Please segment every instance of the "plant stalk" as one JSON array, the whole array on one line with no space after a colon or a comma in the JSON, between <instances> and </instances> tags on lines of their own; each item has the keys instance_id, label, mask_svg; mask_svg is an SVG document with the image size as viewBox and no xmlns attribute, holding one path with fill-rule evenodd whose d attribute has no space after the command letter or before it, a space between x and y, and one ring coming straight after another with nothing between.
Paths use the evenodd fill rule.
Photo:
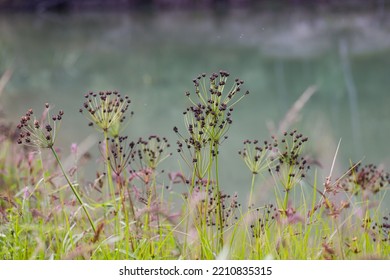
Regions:
<instances>
[{"instance_id":1,"label":"plant stalk","mask_svg":"<svg viewBox=\"0 0 390 280\"><path fill-rule=\"evenodd\" d=\"M96 234L96 228L88 211L84 204L80 195L76 189L70 181L70 180L65 171L59 158L57 153L53 147L50 147L51 150L55 158L58 163L63 174L68 184L76 197L78 201L82 207L90 223L90 224Z\"/></svg>"},{"instance_id":2,"label":"plant stalk","mask_svg":"<svg viewBox=\"0 0 390 280\"><path fill-rule=\"evenodd\" d=\"M216 185L217 203L217 207L219 223L219 228L220 232L219 241L220 249L222 249L224 244L224 235L223 230L224 232L223 225L223 216L222 211L221 198L219 182L219 178L218 169L219 171L218 162L218 144L216 144L215 149L216 149L215 154L215 171Z\"/></svg>"}]
</instances>

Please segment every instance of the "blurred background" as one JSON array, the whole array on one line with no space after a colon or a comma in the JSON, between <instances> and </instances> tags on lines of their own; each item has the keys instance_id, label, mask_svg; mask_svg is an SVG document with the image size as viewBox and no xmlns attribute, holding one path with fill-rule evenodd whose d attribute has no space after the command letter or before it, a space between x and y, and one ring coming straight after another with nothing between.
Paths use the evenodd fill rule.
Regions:
<instances>
[{"instance_id":1,"label":"blurred background","mask_svg":"<svg viewBox=\"0 0 390 280\"><path fill-rule=\"evenodd\" d=\"M0 75L6 71L12 75L0 99L3 116L16 123L29 107L39 112L46 101L65 111L65 117L60 134L59 145L66 155L72 142L80 143L95 131L87 126L87 121L78 111L82 104L84 94L90 91L117 90L130 96L135 114L126 130L130 138L158 134L171 140L174 154L176 138L172 127L184 128L182 113L189 104L183 92L192 90L192 79L202 72L209 74L223 69L245 81L244 87L252 93L237 105L228 139L222 146L221 176L224 187L245 196L250 184L250 174L237 154L245 139L267 139L293 105L311 85L317 88L298 113L297 121L289 126L299 130L311 140L307 151L316 162L321 180L328 175L337 144L341 140L334 178L340 175L354 162L382 164L387 170L390 165L389 141L390 137L390 3L384 0L370 1L322 1L172 0L0 0ZM185 169L177 154L166 163L168 170ZM96 145L91 148L92 163L97 160L98 149Z\"/></svg>"}]
</instances>

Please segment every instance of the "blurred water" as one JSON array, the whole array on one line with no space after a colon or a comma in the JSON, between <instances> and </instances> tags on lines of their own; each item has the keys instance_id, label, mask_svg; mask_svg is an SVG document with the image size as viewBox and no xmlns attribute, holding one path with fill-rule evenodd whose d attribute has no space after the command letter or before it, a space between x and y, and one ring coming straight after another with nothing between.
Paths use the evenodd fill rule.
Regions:
<instances>
[{"instance_id":1,"label":"blurred water","mask_svg":"<svg viewBox=\"0 0 390 280\"><path fill-rule=\"evenodd\" d=\"M79 142L95 132L87 126L87 121L77 112L83 101L83 95L89 91L116 90L131 96L135 115L126 131L132 139L155 133L168 137L174 145L176 137L172 130L173 126L183 126L182 112L188 104L183 92L192 89L192 80L198 73L209 73L223 69L244 80L246 88L252 93L236 109L228 140L222 146L221 175L223 186L231 191L238 190L243 197L250 184L250 176L237 154L243 140L247 138L267 139L270 123L277 124L300 95L311 85L316 85L318 90L300 113L300 122L293 126L312 139L308 151L322 164L325 175L329 170L338 141L342 139L337 165L337 174L348 168L349 161L361 161L389 166L390 158L388 146L390 135L390 78L390 17L382 10L379 16L376 11L355 13L311 13L297 10L278 13L268 12L252 13L231 11L226 14L170 12L151 14L104 14L40 15L0 15L0 70L13 69L13 76L1 99L1 104L9 118L14 120L32 106L37 112L46 101L66 111L61 134L61 147L66 151L72 142ZM179 169L184 164L175 157L167 164L169 169ZM97 155L97 147L92 150Z\"/></svg>"}]
</instances>

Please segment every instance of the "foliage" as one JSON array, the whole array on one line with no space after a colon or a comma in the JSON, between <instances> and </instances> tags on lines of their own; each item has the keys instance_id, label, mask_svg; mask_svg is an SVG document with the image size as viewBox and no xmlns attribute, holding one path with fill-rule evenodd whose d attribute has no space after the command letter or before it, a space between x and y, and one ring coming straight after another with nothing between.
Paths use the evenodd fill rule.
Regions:
<instances>
[{"instance_id":1,"label":"foliage","mask_svg":"<svg viewBox=\"0 0 390 280\"><path fill-rule=\"evenodd\" d=\"M46 104L41 119L34 118L33 110L28 110L15 129L3 120L1 124L0 173L0 255L2 259L214 259L218 258L241 259L341 259L388 258L390 251L390 233L389 215L382 214L381 205L390 181L389 174L380 166L355 164L341 177L333 181L330 175L322 185L317 182L316 171L310 168L310 157L305 150L305 144L309 139L295 130L271 136L268 141L246 140L239 154L252 177L248 207L240 205L237 193L231 194L225 193L219 179L219 160L220 146L227 140L235 108L249 93L242 91L243 81L235 79L229 87L229 73L222 71L207 76L203 73L193 80L195 91L186 93L191 105L184 111L184 131L173 129L178 137L176 153L172 152L167 138L156 135L138 139L122 135L131 100L117 92L88 93L81 111L100 135L99 147L105 168L96 170L96 179L90 183L78 177L84 166L77 153L77 145L72 145L72 156L76 158L73 168L65 168L61 160L66 155L55 147L57 138L61 137L59 123L63 121L64 111L50 117L50 106ZM254 195L262 192L262 185L268 182L274 186L275 201L262 206L255 203ZM178 155L184 164L180 171L163 172L161 162ZM170 187L179 183L187 188L186 193L178 194Z\"/></svg>"}]
</instances>

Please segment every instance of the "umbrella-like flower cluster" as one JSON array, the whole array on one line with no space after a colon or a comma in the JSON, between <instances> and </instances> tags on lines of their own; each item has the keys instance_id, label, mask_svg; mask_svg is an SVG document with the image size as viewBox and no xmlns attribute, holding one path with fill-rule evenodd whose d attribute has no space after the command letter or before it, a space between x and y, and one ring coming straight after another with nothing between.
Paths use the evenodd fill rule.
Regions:
<instances>
[{"instance_id":1,"label":"umbrella-like flower cluster","mask_svg":"<svg viewBox=\"0 0 390 280\"><path fill-rule=\"evenodd\" d=\"M278 155L277 158L279 163L275 165L274 169L281 177L287 179L283 183L285 190L288 191L292 189L302 178L306 177L306 174L310 167L308 160L304 157L302 155L304 144L308 141L308 137L306 137L295 130L289 133L284 131L283 137L279 143L277 138L273 136L272 142L268 145L278 149L277 150Z\"/></svg>"},{"instance_id":2,"label":"umbrella-like flower cluster","mask_svg":"<svg viewBox=\"0 0 390 280\"><path fill-rule=\"evenodd\" d=\"M109 141L109 152L107 160L108 164L110 164L112 169L116 176L120 176L120 175L131 162L134 161L135 155L135 143L132 141L128 143L128 136L120 136L117 138L109 138L105 141Z\"/></svg>"},{"instance_id":3,"label":"umbrella-like flower cluster","mask_svg":"<svg viewBox=\"0 0 390 280\"><path fill-rule=\"evenodd\" d=\"M79 111L82 113L87 112L86 118L90 120L89 126L96 126L98 130L103 132L108 133L115 138L119 137L119 135L121 128L121 124L125 121L126 117L126 112L128 111L131 101L128 96L121 96L121 94L115 91L108 91L104 92L95 93L91 92L85 95L85 102L83 103L83 107ZM133 113L131 111L131 116Z\"/></svg>"},{"instance_id":4,"label":"umbrella-like flower cluster","mask_svg":"<svg viewBox=\"0 0 390 280\"><path fill-rule=\"evenodd\" d=\"M40 120L35 117L32 109L29 109L24 116L22 116L19 123L17 127L19 131L19 138L17 139L17 143L37 148L52 148L56 140L57 132L64 114L64 111L60 110L57 115L50 116L50 107L48 103L46 103L44 112Z\"/></svg>"},{"instance_id":5,"label":"umbrella-like flower cluster","mask_svg":"<svg viewBox=\"0 0 390 280\"><path fill-rule=\"evenodd\" d=\"M258 140L246 140L242 143L244 144L244 148L238 152L241 157L244 161L246 165L253 174L258 174L263 170L268 168L274 159L272 156L273 151L267 144L261 145Z\"/></svg>"},{"instance_id":6,"label":"umbrella-like flower cluster","mask_svg":"<svg viewBox=\"0 0 390 280\"><path fill-rule=\"evenodd\" d=\"M373 164L369 164L364 166L357 164L348 173L343 179L339 181L339 186L346 191L351 193L357 195L363 192L366 194L376 194L390 184L390 174L377 166Z\"/></svg>"},{"instance_id":7,"label":"umbrella-like flower cluster","mask_svg":"<svg viewBox=\"0 0 390 280\"><path fill-rule=\"evenodd\" d=\"M171 146L168 142L167 138L155 135L151 135L146 139L141 138L137 141L138 149L137 153L141 169L145 169L148 168L152 170L155 170L159 164L172 155L167 149Z\"/></svg>"},{"instance_id":8,"label":"umbrella-like flower cluster","mask_svg":"<svg viewBox=\"0 0 390 280\"><path fill-rule=\"evenodd\" d=\"M306 176L306 174L310 167L307 160L302 155L304 145L309 139L295 130L291 132L284 132L281 141L276 136L272 136L270 141L266 140L262 144L257 140L244 140L244 148L239 153L247 166L253 174L257 174L266 168L270 172L274 172L280 178L285 190L288 191L299 181Z\"/></svg>"},{"instance_id":9,"label":"umbrella-like flower cluster","mask_svg":"<svg viewBox=\"0 0 390 280\"><path fill-rule=\"evenodd\" d=\"M184 116L185 128L188 134L181 134L178 128L174 126L174 132L179 135L178 146L178 151L189 166L195 166L197 177L202 178L209 167L211 160L209 156L215 157L218 153L218 147L227 136L227 133L232 123L232 115L235 105L245 96L250 92L241 93L241 88L244 82L237 78L229 89L226 91L227 81L230 74L224 70L217 73L213 73L207 80L206 74L202 74L195 78L193 82L195 89L195 94L186 91L186 95L192 104L183 112ZM188 152L184 152L185 148Z\"/></svg>"}]
</instances>

